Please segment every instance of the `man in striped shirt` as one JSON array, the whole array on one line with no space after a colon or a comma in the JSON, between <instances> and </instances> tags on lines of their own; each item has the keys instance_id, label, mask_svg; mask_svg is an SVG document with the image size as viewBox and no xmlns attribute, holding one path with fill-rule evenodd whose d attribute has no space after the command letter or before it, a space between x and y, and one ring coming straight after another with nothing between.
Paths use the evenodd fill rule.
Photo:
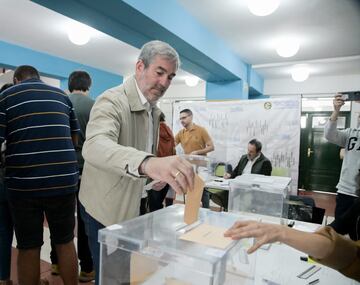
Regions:
<instances>
[{"instance_id":1,"label":"man in striped shirt","mask_svg":"<svg viewBox=\"0 0 360 285\"><path fill-rule=\"evenodd\" d=\"M77 261L75 249L73 242L75 219L74 215L75 205L75 194L77 190L78 176L78 166L73 141L76 145L78 127L78 123L70 100L63 91L43 83L40 79L38 71L33 66L19 66L14 73L14 86L3 92L0 98L0 143L6 141L5 165L6 169L5 181L9 194L9 201L14 220L14 227L19 251L18 260L18 274L19 284L24 285L31 284L38 285L40 277L40 249L43 243L43 218L45 213L48 222L52 241L56 246L59 259L60 274L65 284L77 284Z\"/></svg>"}]
</instances>

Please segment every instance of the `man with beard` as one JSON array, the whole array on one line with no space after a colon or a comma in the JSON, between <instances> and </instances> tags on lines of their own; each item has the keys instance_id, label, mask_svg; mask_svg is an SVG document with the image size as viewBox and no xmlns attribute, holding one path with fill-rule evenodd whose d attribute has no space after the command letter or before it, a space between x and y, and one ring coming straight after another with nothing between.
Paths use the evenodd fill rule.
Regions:
<instances>
[{"instance_id":1,"label":"man with beard","mask_svg":"<svg viewBox=\"0 0 360 285\"><path fill-rule=\"evenodd\" d=\"M180 122L184 128L177 133L175 140L176 145L180 144L183 149L185 154L196 155L202 155L206 156L210 152L215 150L214 145L211 138L205 128L200 126L193 123L193 112L189 109L185 109L180 112ZM202 206L205 208L209 208L209 193L204 190L202 198Z\"/></svg>"}]
</instances>

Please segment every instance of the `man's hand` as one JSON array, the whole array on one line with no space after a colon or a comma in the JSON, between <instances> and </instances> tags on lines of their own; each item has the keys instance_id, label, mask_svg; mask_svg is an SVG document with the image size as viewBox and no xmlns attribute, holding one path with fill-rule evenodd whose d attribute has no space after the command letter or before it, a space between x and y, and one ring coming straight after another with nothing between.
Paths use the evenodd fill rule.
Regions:
<instances>
[{"instance_id":1,"label":"man's hand","mask_svg":"<svg viewBox=\"0 0 360 285\"><path fill-rule=\"evenodd\" d=\"M340 94L336 94L334 99L333 101L334 111L335 111L339 112L341 108L345 103L343 99L342 100L342 95Z\"/></svg>"},{"instance_id":2,"label":"man's hand","mask_svg":"<svg viewBox=\"0 0 360 285\"><path fill-rule=\"evenodd\" d=\"M158 180L167 183L179 194L185 193L189 188L190 192L194 186L194 181L195 173L192 164L182 158L178 156L171 156L167 157L161 157L163 158L152 157L148 158L143 162L144 166L139 168L142 169L144 174L155 180Z\"/></svg>"},{"instance_id":3,"label":"man's hand","mask_svg":"<svg viewBox=\"0 0 360 285\"><path fill-rule=\"evenodd\" d=\"M341 107L345 104L344 100L342 99L342 95L340 94L336 94L334 99L333 102L334 110L331 115L330 118L330 120L334 122L335 121L337 120Z\"/></svg>"},{"instance_id":4,"label":"man's hand","mask_svg":"<svg viewBox=\"0 0 360 285\"><path fill-rule=\"evenodd\" d=\"M199 155L199 151L195 150L197 151L193 151L189 154L192 155Z\"/></svg>"},{"instance_id":5,"label":"man's hand","mask_svg":"<svg viewBox=\"0 0 360 285\"><path fill-rule=\"evenodd\" d=\"M163 189L166 185L168 183L160 181L158 182L154 184L153 183L152 190L159 191Z\"/></svg>"},{"instance_id":6,"label":"man's hand","mask_svg":"<svg viewBox=\"0 0 360 285\"><path fill-rule=\"evenodd\" d=\"M224 172L223 178L227 179L231 178L231 174L230 174L226 172L225 174Z\"/></svg>"}]
</instances>

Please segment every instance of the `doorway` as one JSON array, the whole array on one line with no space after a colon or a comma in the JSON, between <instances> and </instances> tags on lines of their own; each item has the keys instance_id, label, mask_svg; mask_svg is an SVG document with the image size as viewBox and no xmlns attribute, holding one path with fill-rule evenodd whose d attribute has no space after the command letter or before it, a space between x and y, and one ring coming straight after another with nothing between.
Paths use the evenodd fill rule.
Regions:
<instances>
[{"instance_id":1,"label":"doorway","mask_svg":"<svg viewBox=\"0 0 360 285\"><path fill-rule=\"evenodd\" d=\"M299 181L299 187L306 190L336 193L336 186L339 179L342 162L340 158L340 147L327 141L324 137L324 127L326 122L330 116L332 112L302 112L301 121L300 150ZM350 126L350 112L340 112L338 120L338 129L344 129Z\"/></svg>"}]
</instances>

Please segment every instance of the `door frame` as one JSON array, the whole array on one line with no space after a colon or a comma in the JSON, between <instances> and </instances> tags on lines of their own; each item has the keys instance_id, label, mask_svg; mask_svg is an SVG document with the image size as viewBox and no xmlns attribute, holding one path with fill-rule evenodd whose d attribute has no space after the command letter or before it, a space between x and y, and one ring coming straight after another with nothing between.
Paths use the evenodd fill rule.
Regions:
<instances>
[{"instance_id":1,"label":"door frame","mask_svg":"<svg viewBox=\"0 0 360 285\"><path fill-rule=\"evenodd\" d=\"M299 162L299 188L307 191L311 191L323 193L335 194L334 192L318 191L309 189L305 189L309 186L309 175L307 175L307 171L311 168L311 163L307 153L308 148L311 146L312 136L312 118L317 116L330 117L333 111L301 111L301 117L305 116L307 117L306 124L306 128L301 128L300 135L300 139ZM345 117L345 129L350 127L351 111L342 111L339 113L339 117Z\"/></svg>"}]
</instances>

